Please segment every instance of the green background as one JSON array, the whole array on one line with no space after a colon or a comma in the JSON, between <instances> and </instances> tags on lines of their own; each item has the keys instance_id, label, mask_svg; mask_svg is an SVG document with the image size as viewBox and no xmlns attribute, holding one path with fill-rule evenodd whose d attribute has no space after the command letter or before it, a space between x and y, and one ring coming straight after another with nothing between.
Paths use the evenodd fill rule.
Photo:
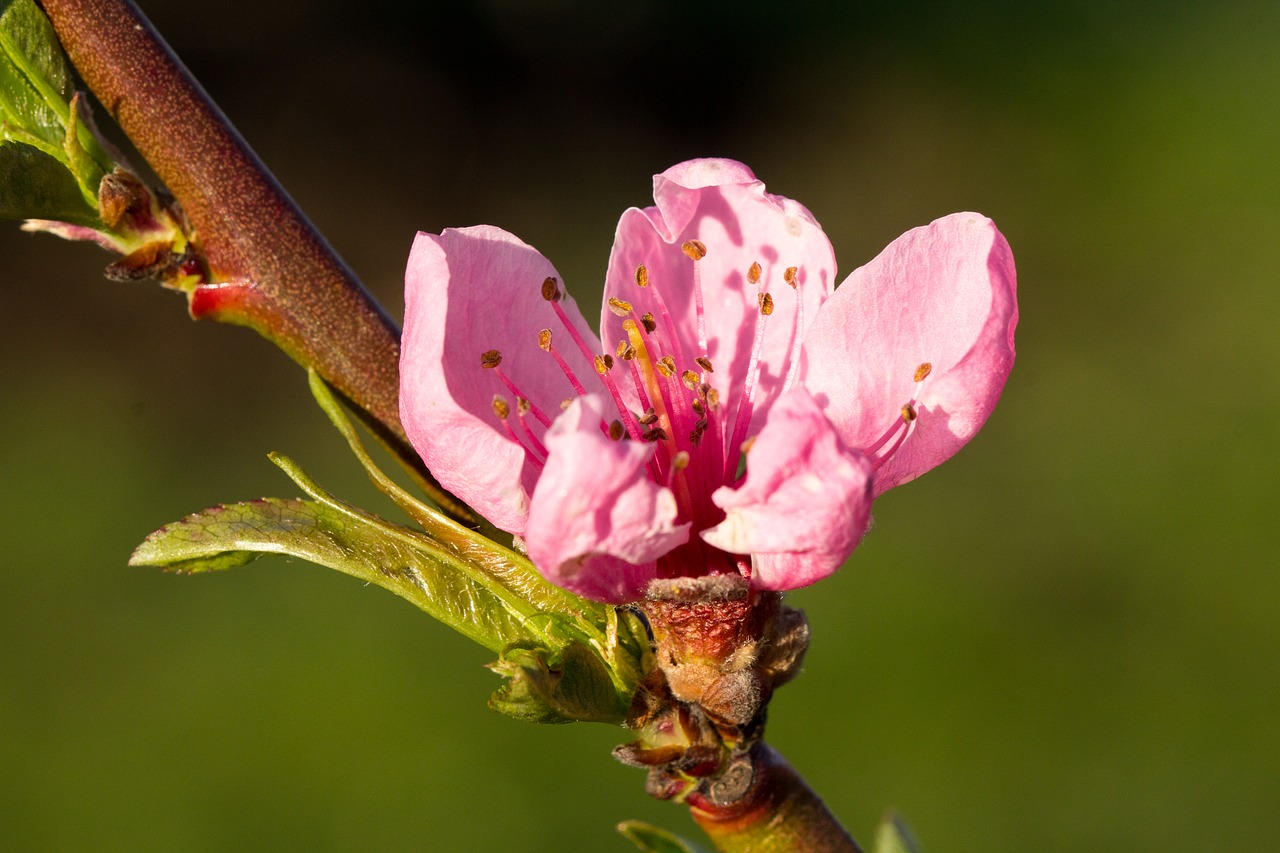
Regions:
<instances>
[{"instance_id":1,"label":"green background","mask_svg":"<svg viewBox=\"0 0 1280 853\"><path fill-rule=\"evenodd\" d=\"M878 501L876 527L839 575L792 596L814 625L806 672L774 700L769 736L864 840L888 805L910 818L928 851L1273 850L1280 847L1280 536L1277 532L1280 428L1280 7L1273 3L941 3L521 2L261 4L230 0L202 6L153 0L142 5L368 286L398 317L400 276L414 231L485 222L506 227L545 251L585 305L598 291L617 214L649 199L650 175L693 155L743 159L775 191L803 201L823 223L847 272L904 230L958 209L992 215L1014 246L1020 276L1019 361L989 426L953 462ZM607 753L626 733L601 726L535 728L487 712L487 655L387 593L308 565L272 558L220 576L182 578L124 566L132 546L158 525L215 502L296 492L264 457L283 450L339 495L384 508L308 396L302 372L247 330L187 321L182 299L148 284L110 284L99 277L108 255L3 225L0 255L0 847L10 850L232 851L299 850L625 851L611 825L636 816L696 835L682 809L644 798L641 773L616 765Z\"/></svg>"}]
</instances>

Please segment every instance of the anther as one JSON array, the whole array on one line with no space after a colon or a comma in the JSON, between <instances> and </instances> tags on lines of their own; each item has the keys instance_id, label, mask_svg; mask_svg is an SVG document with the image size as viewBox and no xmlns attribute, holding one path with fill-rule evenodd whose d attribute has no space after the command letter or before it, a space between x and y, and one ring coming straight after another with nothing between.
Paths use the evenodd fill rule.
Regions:
<instances>
[{"instance_id":1,"label":"anther","mask_svg":"<svg viewBox=\"0 0 1280 853\"><path fill-rule=\"evenodd\" d=\"M671 355L664 356L655 363L655 367L659 373L668 378L676 374L676 363Z\"/></svg>"},{"instance_id":2,"label":"anther","mask_svg":"<svg viewBox=\"0 0 1280 853\"><path fill-rule=\"evenodd\" d=\"M497 367L501 364L502 356L499 350L495 349L491 349L481 353L481 367L487 369L492 369Z\"/></svg>"},{"instance_id":3,"label":"anther","mask_svg":"<svg viewBox=\"0 0 1280 853\"><path fill-rule=\"evenodd\" d=\"M541 291L542 298L549 302L559 302L561 295L556 277L547 277L542 284Z\"/></svg>"},{"instance_id":4,"label":"anther","mask_svg":"<svg viewBox=\"0 0 1280 853\"><path fill-rule=\"evenodd\" d=\"M708 357L700 356L695 358L695 362L704 370L709 373L714 372L713 369L712 363Z\"/></svg>"},{"instance_id":5,"label":"anther","mask_svg":"<svg viewBox=\"0 0 1280 853\"><path fill-rule=\"evenodd\" d=\"M699 378L698 374L690 370L687 370L682 373L681 378L684 385L691 391L696 391L699 384Z\"/></svg>"},{"instance_id":6,"label":"anther","mask_svg":"<svg viewBox=\"0 0 1280 853\"><path fill-rule=\"evenodd\" d=\"M759 293L758 300L760 313L765 316L772 315L774 308L774 304L771 294L767 292Z\"/></svg>"},{"instance_id":7,"label":"anther","mask_svg":"<svg viewBox=\"0 0 1280 853\"><path fill-rule=\"evenodd\" d=\"M784 273L784 281L794 289L798 286L798 282L797 278L798 268L793 266L787 268Z\"/></svg>"},{"instance_id":8,"label":"anther","mask_svg":"<svg viewBox=\"0 0 1280 853\"><path fill-rule=\"evenodd\" d=\"M649 285L648 271L645 265L642 264L637 267L635 275L635 282L639 287L644 288Z\"/></svg>"},{"instance_id":9,"label":"anther","mask_svg":"<svg viewBox=\"0 0 1280 853\"><path fill-rule=\"evenodd\" d=\"M743 440L740 448L742 453L745 454L749 453L753 446L756 440L756 436L752 436Z\"/></svg>"},{"instance_id":10,"label":"anther","mask_svg":"<svg viewBox=\"0 0 1280 853\"><path fill-rule=\"evenodd\" d=\"M612 367L614 362L612 356L607 354L595 356L593 361L596 372L601 375L606 374Z\"/></svg>"},{"instance_id":11,"label":"anther","mask_svg":"<svg viewBox=\"0 0 1280 853\"><path fill-rule=\"evenodd\" d=\"M642 433L642 439L646 441L663 441L668 438L667 433L660 427L653 427Z\"/></svg>"},{"instance_id":12,"label":"anther","mask_svg":"<svg viewBox=\"0 0 1280 853\"><path fill-rule=\"evenodd\" d=\"M652 313L646 312L640 319L646 333L652 334L656 329L656 322Z\"/></svg>"},{"instance_id":13,"label":"anther","mask_svg":"<svg viewBox=\"0 0 1280 853\"><path fill-rule=\"evenodd\" d=\"M607 302L610 311L619 317L626 317L631 313L633 306L629 303L617 298L610 298Z\"/></svg>"},{"instance_id":14,"label":"anther","mask_svg":"<svg viewBox=\"0 0 1280 853\"><path fill-rule=\"evenodd\" d=\"M913 376L913 380L917 383L922 382L925 378L929 376L932 370L932 364L927 362L920 364Z\"/></svg>"},{"instance_id":15,"label":"anther","mask_svg":"<svg viewBox=\"0 0 1280 853\"><path fill-rule=\"evenodd\" d=\"M542 329L539 333L538 343L540 348L544 351L550 351L552 340L552 331L549 329Z\"/></svg>"},{"instance_id":16,"label":"anther","mask_svg":"<svg viewBox=\"0 0 1280 853\"><path fill-rule=\"evenodd\" d=\"M690 460L690 454L686 451L681 450L677 452L671 459L671 465L674 470L682 470L688 467Z\"/></svg>"},{"instance_id":17,"label":"anther","mask_svg":"<svg viewBox=\"0 0 1280 853\"><path fill-rule=\"evenodd\" d=\"M917 418L917 413L914 407L909 403L902 407L901 411L901 415L904 422L910 423Z\"/></svg>"},{"instance_id":18,"label":"anther","mask_svg":"<svg viewBox=\"0 0 1280 853\"><path fill-rule=\"evenodd\" d=\"M748 271L747 278L749 283L754 285L759 283L762 273L762 268L758 262L753 262Z\"/></svg>"},{"instance_id":19,"label":"anther","mask_svg":"<svg viewBox=\"0 0 1280 853\"><path fill-rule=\"evenodd\" d=\"M492 402L492 408L495 415L504 421L509 415L509 403L500 395L495 395Z\"/></svg>"},{"instance_id":20,"label":"anther","mask_svg":"<svg viewBox=\"0 0 1280 853\"><path fill-rule=\"evenodd\" d=\"M719 401L719 395L717 390L713 388L709 388L706 392L705 395L708 407L713 410L718 407Z\"/></svg>"},{"instance_id":21,"label":"anther","mask_svg":"<svg viewBox=\"0 0 1280 853\"><path fill-rule=\"evenodd\" d=\"M645 426L650 426L658 420L658 416L653 408L649 408L638 420L639 423Z\"/></svg>"},{"instance_id":22,"label":"anther","mask_svg":"<svg viewBox=\"0 0 1280 853\"><path fill-rule=\"evenodd\" d=\"M702 401L697 398L695 398L690 401L692 410L700 416L705 414L706 408Z\"/></svg>"},{"instance_id":23,"label":"anther","mask_svg":"<svg viewBox=\"0 0 1280 853\"><path fill-rule=\"evenodd\" d=\"M615 419L609 424L608 433L610 439L614 441L620 441L625 434L625 429L620 421Z\"/></svg>"},{"instance_id":24,"label":"anther","mask_svg":"<svg viewBox=\"0 0 1280 853\"><path fill-rule=\"evenodd\" d=\"M690 440L693 446L700 446L703 435L708 427L709 421L704 417L696 421L693 429L690 434Z\"/></svg>"},{"instance_id":25,"label":"anther","mask_svg":"<svg viewBox=\"0 0 1280 853\"><path fill-rule=\"evenodd\" d=\"M521 397L516 397L517 409L517 414L521 417L523 417L531 411L531 404L528 399Z\"/></svg>"},{"instance_id":26,"label":"anther","mask_svg":"<svg viewBox=\"0 0 1280 853\"><path fill-rule=\"evenodd\" d=\"M688 257L695 261L699 261L706 256L707 250L705 244L697 240L690 240L682 244L681 249Z\"/></svg>"},{"instance_id":27,"label":"anther","mask_svg":"<svg viewBox=\"0 0 1280 853\"><path fill-rule=\"evenodd\" d=\"M560 404L560 408L562 411L567 410L572 403L572 398L566 398L561 400Z\"/></svg>"},{"instance_id":28,"label":"anther","mask_svg":"<svg viewBox=\"0 0 1280 853\"><path fill-rule=\"evenodd\" d=\"M621 342L619 354L617 355L625 361L631 361L637 358L637 351L635 347L627 342Z\"/></svg>"}]
</instances>

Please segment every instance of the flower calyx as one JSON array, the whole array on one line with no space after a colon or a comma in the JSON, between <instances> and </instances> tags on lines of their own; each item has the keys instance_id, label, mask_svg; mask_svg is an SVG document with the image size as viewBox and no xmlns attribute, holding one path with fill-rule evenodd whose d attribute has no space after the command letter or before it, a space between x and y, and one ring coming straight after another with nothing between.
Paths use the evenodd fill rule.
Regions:
<instances>
[{"instance_id":1,"label":"flower calyx","mask_svg":"<svg viewBox=\"0 0 1280 853\"><path fill-rule=\"evenodd\" d=\"M750 754L763 735L767 704L774 689L798 674L808 644L809 628L803 612L782 605L780 594L752 589L748 580L734 574L653 581L641 606L652 628L656 665L635 693L627 724L641 735L613 752L621 762L649 770L646 790L654 798L711 802L721 807L743 798L751 788L754 773Z\"/></svg>"}]
</instances>

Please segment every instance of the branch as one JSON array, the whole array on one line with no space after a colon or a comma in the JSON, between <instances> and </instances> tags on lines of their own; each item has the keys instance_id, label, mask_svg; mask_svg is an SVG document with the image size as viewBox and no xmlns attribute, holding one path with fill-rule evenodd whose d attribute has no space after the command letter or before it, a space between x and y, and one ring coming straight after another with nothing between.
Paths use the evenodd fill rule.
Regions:
<instances>
[{"instance_id":1,"label":"branch","mask_svg":"<svg viewBox=\"0 0 1280 853\"><path fill-rule=\"evenodd\" d=\"M433 497L455 514L467 514L437 487L407 442L398 411L399 331L269 172L135 5L127 0L44 0L42 5L79 74L183 207L193 227L193 237L208 265L208 280L191 293L190 312L195 319L208 318L253 327L304 366L311 367L352 403L394 454L421 476Z\"/></svg>"}]
</instances>

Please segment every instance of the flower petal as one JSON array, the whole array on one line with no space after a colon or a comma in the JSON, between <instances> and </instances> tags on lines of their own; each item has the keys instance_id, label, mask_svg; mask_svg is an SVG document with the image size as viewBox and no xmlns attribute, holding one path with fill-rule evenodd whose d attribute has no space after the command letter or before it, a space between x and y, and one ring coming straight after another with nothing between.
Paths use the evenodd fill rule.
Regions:
<instances>
[{"instance_id":1,"label":"flower petal","mask_svg":"<svg viewBox=\"0 0 1280 853\"><path fill-rule=\"evenodd\" d=\"M689 524L676 524L677 506L673 492L647 479L646 466L653 454L653 446L637 441L612 441L601 429L605 408L602 396L579 397L556 421L545 437L550 456L533 494L526 539L529 556L544 575L555 584L590 598L616 603L640 599L647 583L656 576L656 559L687 540Z\"/></svg>"},{"instance_id":2,"label":"flower petal","mask_svg":"<svg viewBox=\"0 0 1280 853\"><path fill-rule=\"evenodd\" d=\"M876 473L875 494L912 479L949 458L977 432L995 406L1014 360L1014 330L1017 322L1016 277L1011 249L992 221L976 213L958 213L903 234L870 263L854 271L825 304L804 340L803 380L849 447L868 448L899 421L901 408L910 401L918 414L908 438ZM918 366L929 362L932 371L918 386L914 379Z\"/></svg>"},{"instance_id":3,"label":"flower petal","mask_svg":"<svg viewBox=\"0 0 1280 853\"><path fill-rule=\"evenodd\" d=\"M507 432L494 411L495 394L509 401L513 433L529 444L520 427L515 397L495 371L481 367L481 354L495 349L502 353L501 372L550 418L559 413L560 400L574 396L573 388L550 355L538 348L539 329L564 330L540 292L545 279L558 273L540 253L499 228L482 226L417 235L406 270L406 314L402 340L400 401L402 422L414 447L443 486L503 530L523 534L529 501L540 466ZM596 373L574 345L567 342L559 350L588 389L599 388ZM572 300L565 295L558 304L594 350L599 345ZM522 418L539 441L546 428L531 415Z\"/></svg>"},{"instance_id":4,"label":"flower petal","mask_svg":"<svg viewBox=\"0 0 1280 853\"><path fill-rule=\"evenodd\" d=\"M681 370L700 370L693 360L701 355L695 294L695 263L700 277L707 352L715 370L705 378L717 389L730 430L746 378L756 326L760 319L757 297L761 287L773 295L774 312L766 321L753 422L760 425L767 400L781 390L795 346L796 307L803 300L801 334L832 290L836 268L832 246L808 209L790 199L769 194L746 166L731 160L695 160L675 166L654 178L656 207L626 210L618 223L604 294L633 305L637 316L650 311L658 321L657 335L665 354L675 357ZM601 325L603 340L610 345L625 337L620 319L605 304ZM706 257L695 262L680 249L685 242L697 240L706 247ZM746 278L753 263L761 264L761 285L751 284ZM784 280L787 268L795 266L799 285L795 292ZM650 287L637 287L636 272L644 264ZM663 323L659 295L671 314L671 324Z\"/></svg>"},{"instance_id":5,"label":"flower petal","mask_svg":"<svg viewBox=\"0 0 1280 853\"><path fill-rule=\"evenodd\" d=\"M766 423L748 454L748 474L740 489L720 488L711 497L727 513L723 522L701 534L704 540L726 552L753 555L753 586L780 591L808 585L833 573L851 553L867 528L871 503L871 466L862 454L846 449L820 408L804 388L794 388L779 398L770 410Z\"/></svg>"}]
</instances>

